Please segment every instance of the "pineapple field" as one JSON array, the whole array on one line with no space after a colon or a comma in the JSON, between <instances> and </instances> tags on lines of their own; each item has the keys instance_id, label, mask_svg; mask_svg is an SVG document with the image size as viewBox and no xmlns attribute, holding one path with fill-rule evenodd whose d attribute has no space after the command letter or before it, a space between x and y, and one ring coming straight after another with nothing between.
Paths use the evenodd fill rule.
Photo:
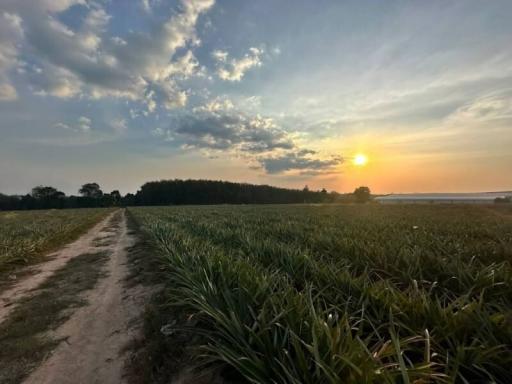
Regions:
<instances>
[{"instance_id":1,"label":"pineapple field","mask_svg":"<svg viewBox=\"0 0 512 384\"><path fill-rule=\"evenodd\" d=\"M12 211L0 212L0 273L10 271L18 267L32 263L40 256L69 242L108 215L113 210L100 208L88 208L86 209L52 210Z\"/></svg>"},{"instance_id":2,"label":"pineapple field","mask_svg":"<svg viewBox=\"0 0 512 384\"><path fill-rule=\"evenodd\" d=\"M145 270L161 282L164 288L147 321L147 337L154 342L148 361L153 383L177 360L183 362L186 355L193 366L219 370L233 382L268 383L434 383L509 382L512 359L512 218L509 211L476 206L282 205L261 206L190 206L129 208L129 217L142 232L148 244Z\"/></svg>"}]
</instances>

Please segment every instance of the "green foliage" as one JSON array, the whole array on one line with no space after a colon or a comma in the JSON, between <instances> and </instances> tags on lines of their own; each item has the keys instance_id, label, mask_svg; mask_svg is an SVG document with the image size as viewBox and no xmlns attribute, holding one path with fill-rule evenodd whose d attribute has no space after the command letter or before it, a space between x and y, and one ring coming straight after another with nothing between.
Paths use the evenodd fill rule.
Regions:
<instances>
[{"instance_id":1,"label":"green foliage","mask_svg":"<svg viewBox=\"0 0 512 384\"><path fill-rule=\"evenodd\" d=\"M111 211L107 209L75 209L73 210L50 210L28 211L16 211L0 212L0 273L10 270L18 266L28 264L43 253L61 245L71 240L99 221Z\"/></svg>"},{"instance_id":2,"label":"green foliage","mask_svg":"<svg viewBox=\"0 0 512 384\"><path fill-rule=\"evenodd\" d=\"M478 207L450 206L368 206L291 206L134 208L130 210L156 248L165 282L166 305L160 307L164 318L178 307L195 319L193 332L204 336L194 346L205 361L224 363L251 383L358 383L509 382L512 359L512 217L504 212ZM176 327L175 332L190 332L189 328Z\"/></svg>"}]
</instances>

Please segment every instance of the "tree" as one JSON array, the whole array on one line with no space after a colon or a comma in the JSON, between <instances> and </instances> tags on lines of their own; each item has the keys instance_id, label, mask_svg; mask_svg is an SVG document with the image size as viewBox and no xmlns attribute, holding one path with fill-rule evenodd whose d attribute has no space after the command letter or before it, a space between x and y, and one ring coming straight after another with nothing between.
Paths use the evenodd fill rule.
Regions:
<instances>
[{"instance_id":1,"label":"tree","mask_svg":"<svg viewBox=\"0 0 512 384\"><path fill-rule=\"evenodd\" d=\"M60 198L64 198L65 196L64 192L59 191L55 188L50 186L37 186L32 189L32 190L31 194L33 198L43 200L50 200Z\"/></svg>"},{"instance_id":2,"label":"tree","mask_svg":"<svg viewBox=\"0 0 512 384\"><path fill-rule=\"evenodd\" d=\"M354 190L353 194L355 198L357 203L365 203L371 200L371 193L369 188L365 186L360 186Z\"/></svg>"},{"instance_id":3,"label":"tree","mask_svg":"<svg viewBox=\"0 0 512 384\"><path fill-rule=\"evenodd\" d=\"M121 195L119 191L117 190L113 190L110 194L114 200L114 201L118 201L121 200Z\"/></svg>"},{"instance_id":4,"label":"tree","mask_svg":"<svg viewBox=\"0 0 512 384\"><path fill-rule=\"evenodd\" d=\"M84 197L91 198L95 198L95 199L103 197L103 193L100 187L97 183L86 183L79 189L79 193Z\"/></svg>"},{"instance_id":5,"label":"tree","mask_svg":"<svg viewBox=\"0 0 512 384\"><path fill-rule=\"evenodd\" d=\"M119 191L117 190L115 190L110 193L110 199L113 205L119 205L122 199L122 197Z\"/></svg>"},{"instance_id":6,"label":"tree","mask_svg":"<svg viewBox=\"0 0 512 384\"><path fill-rule=\"evenodd\" d=\"M494 203L501 204L508 204L512 203L512 196L507 196L503 197L499 197L495 198Z\"/></svg>"}]
</instances>

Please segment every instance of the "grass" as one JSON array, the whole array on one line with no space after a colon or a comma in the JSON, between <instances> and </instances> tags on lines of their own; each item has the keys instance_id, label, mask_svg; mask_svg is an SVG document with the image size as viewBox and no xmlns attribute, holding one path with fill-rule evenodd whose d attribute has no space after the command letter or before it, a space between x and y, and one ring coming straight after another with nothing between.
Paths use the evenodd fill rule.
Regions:
<instances>
[{"instance_id":1,"label":"grass","mask_svg":"<svg viewBox=\"0 0 512 384\"><path fill-rule=\"evenodd\" d=\"M93 288L100 277L104 276L103 267L109 256L108 252L102 252L83 254L72 259L63 267L45 281L32 296L21 301L8 318L0 324L0 382L6 384L20 383L62 340L58 340L47 335L49 331L55 330L70 317L74 309L86 304L80 293Z\"/></svg>"},{"instance_id":2,"label":"grass","mask_svg":"<svg viewBox=\"0 0 512 384\"><path fill-rule=\"evenodd\" d=\"M156 319L147 336L162 339L161 352L179 336L188 341L187 351L199 365L222 364L230 375L238 376L239 381L257 383L357 383L510 382L509 367L512 361L512 217L508 211L469 206L244 206L130 208L131 213L151 243L158 265L154 269L166 286L147 324ZM175 370L170 360L158 358L153 361L153 373Z\"/></svg>"},{"instance_id":3,"label":"grass","mask_svg":"<svg viewBox=\"0 0 512 384\"><path fill-rule=\"evenodd\" d=\"M38 261L45 254L77 238L110 213L111 209L95 208L91 209L50 210L32 211L20 211L0 212L0 280L7 281L6 276L21 267Z\"/></svg>"}]
</instances>

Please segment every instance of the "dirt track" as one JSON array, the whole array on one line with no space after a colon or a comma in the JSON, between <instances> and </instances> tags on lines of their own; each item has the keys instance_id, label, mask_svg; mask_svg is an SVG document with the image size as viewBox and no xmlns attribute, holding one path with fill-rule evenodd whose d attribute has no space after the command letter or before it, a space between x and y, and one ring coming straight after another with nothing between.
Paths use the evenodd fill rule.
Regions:
<instances>
[{"instance_id":1,"label":"dirt track","mask_svg":"<svg viewBox=\"0 0 512 384\"><path fill-rule=\"evenodd\" d=\"M138 332L143 308L147 293L141 286L127 287L125 279L128 275L127 258L127 248L133 244L134 240L128 232L125 213L119 210L112 222L112 215L89 231L78 240L57 253L55 258L40 267L46 275L35 274L11 290L16 296L7 296L12 300L25 294L44 280L46 276L64 264L72 257L93 250L107 250L111 255L105 267L106 274L96 285L94 289L85 292L84 297L89 304L76 310L72 315L52 336L63 340L52 353L23 383L39 384L48 383L56 384L71 383L75 384L112 383L122 383L125 360L123 352Z\"/></svg>"},{"instance_id":2,"label":"dirt track","mask_svg":"<svg viewBox=\"0 0 512 384\"><path fill-rule=\"evenodd\" d=\"M48 256L48 260L33 266L27 268L28 274L12 287L0 293L0 323L9 315L16 306L18 301L22 298L30 294L50 276L57 270L63 266L72 258L91 251L95 249L94 243L94 239L102 235L102 231L115 214L111 214L75 241L67 245L58 251L54 252Z\"/></svg>"},{"instance_id":3,"label":"dirt track","mask_svg":"<svg viewBox=\"0 0 512 384\"><path fill-rule=\"evenodd\" d=\"M111 255L106 267L107 276L101 280L93 290L88 292L85 297L90 304L77 310L69 320L57 331L55 337L66 338L66 342L62 342L47 360L29 376L25 383L41 384L46 383L122 383L124 359L122 353L127 344L134 338L137 331L137 320L143 308L145 293L142 287L126 288L125 279L128 273L126 250L134 241L128 233L125 214L120 212L121 218L109 244L100 248L110 250Z\"/></svg>"}]
</instances>

